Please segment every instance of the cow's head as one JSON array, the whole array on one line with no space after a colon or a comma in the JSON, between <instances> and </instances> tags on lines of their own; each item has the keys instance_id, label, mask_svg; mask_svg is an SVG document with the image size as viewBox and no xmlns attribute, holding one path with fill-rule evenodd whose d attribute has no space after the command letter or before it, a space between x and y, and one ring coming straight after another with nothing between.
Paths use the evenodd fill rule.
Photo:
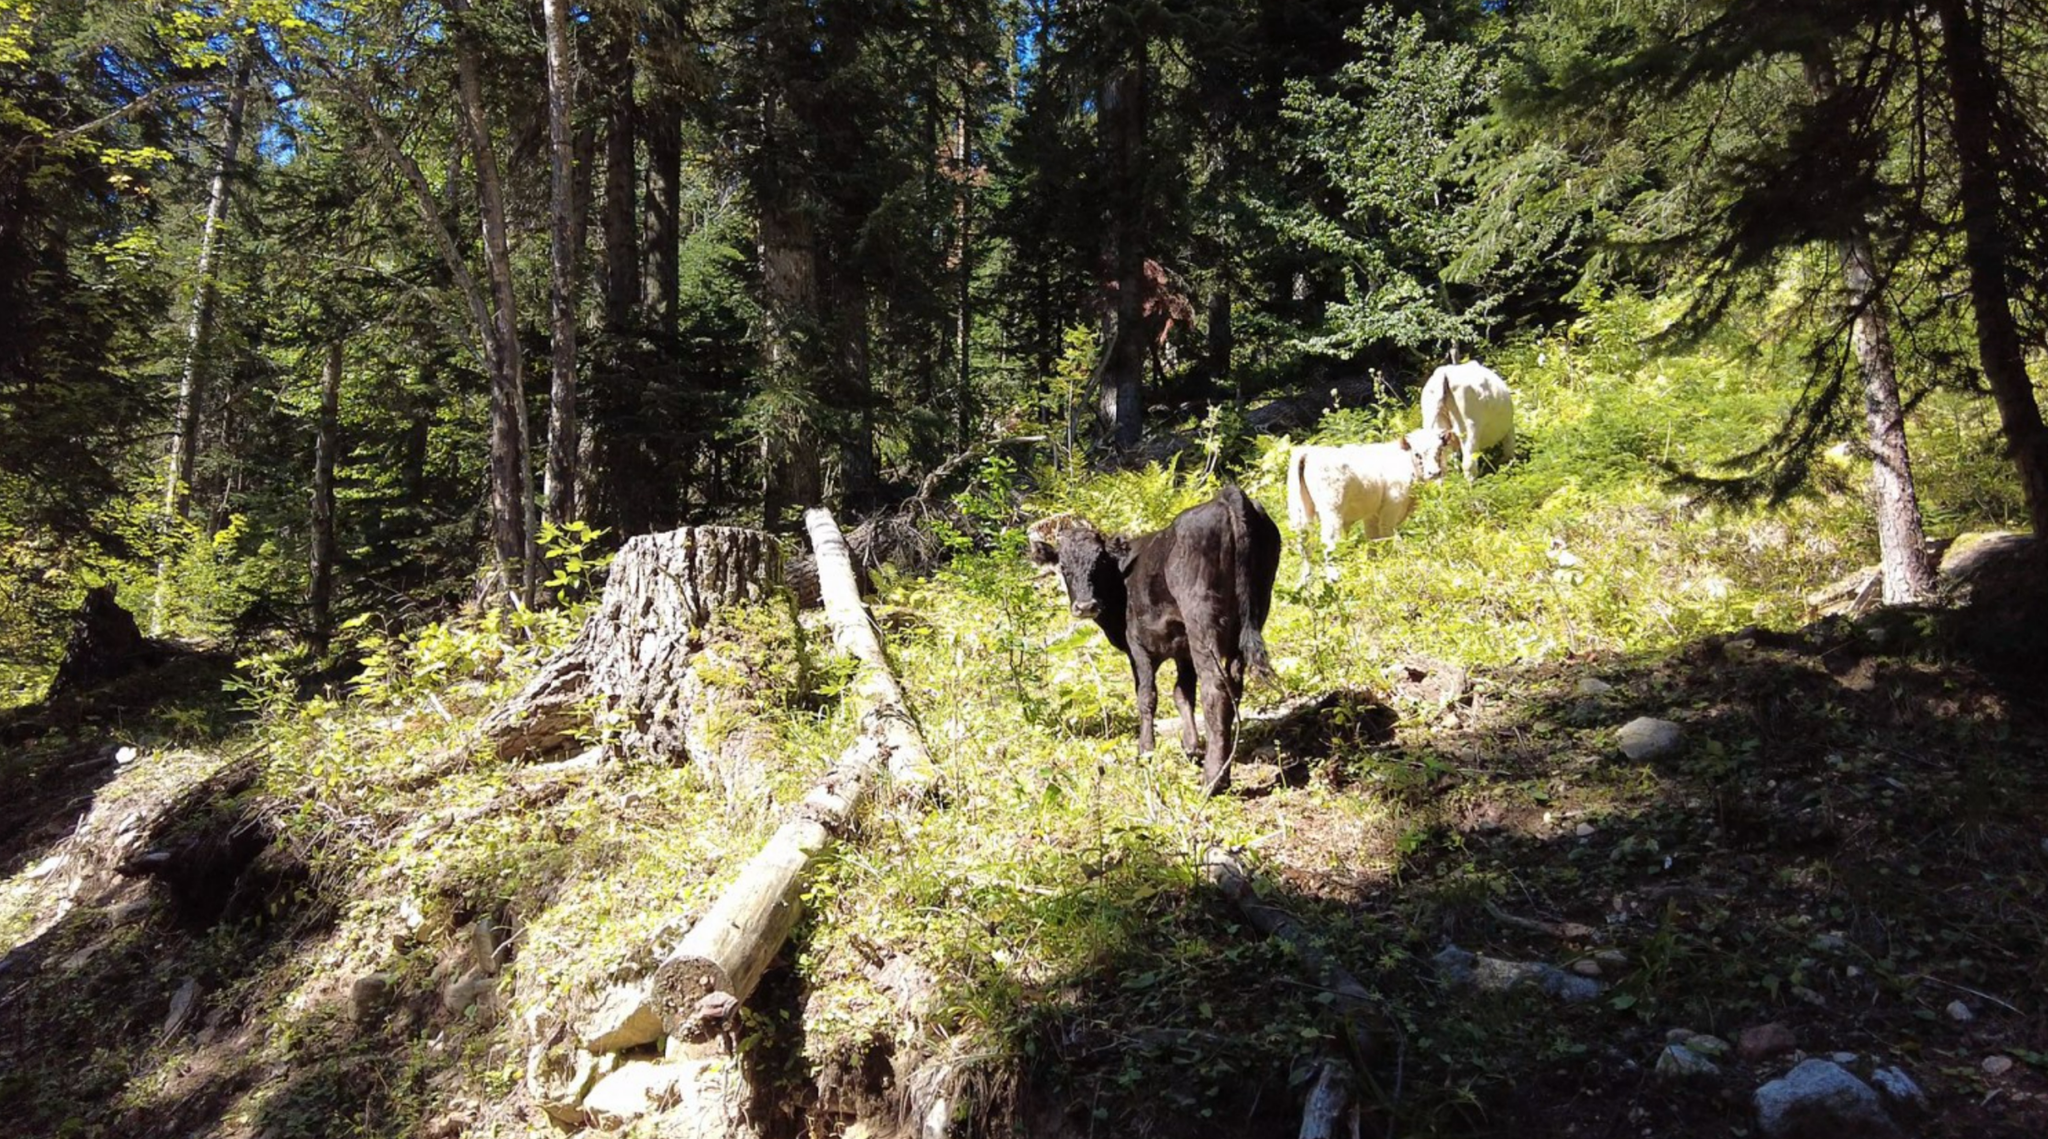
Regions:
<instances>
[{"instance_id":1,"label":"cow's head","mask_svg":"<svg viewBox=\"0 0 2048 1139\"><path fill-rule=\"evenodd\" d=\"M1057 515L1033 523L1028 530L1030 560L1041 567L1056 567L1074 617L1089 620L1101 614L1106 601L1121 605L1120 589L1122 568L1131 555L1127 538L1103 535L1095 526L1073 515Z\"/></svg>"},{"instance_id":2,"label":"cow's head","mask_svg":"<svg viewBox=\"0 0 2048 1139\"><path fill-rule=\"evenodd\" d=\"M1421 478L1425 481L1435 480L1443 474L1443 455L1459 447L1459 437L1453 430L1425 427L1408 433L1400 439L1400 446L1405 450L1413 452L1418 463Z\"/></svg>"}]
</instances>

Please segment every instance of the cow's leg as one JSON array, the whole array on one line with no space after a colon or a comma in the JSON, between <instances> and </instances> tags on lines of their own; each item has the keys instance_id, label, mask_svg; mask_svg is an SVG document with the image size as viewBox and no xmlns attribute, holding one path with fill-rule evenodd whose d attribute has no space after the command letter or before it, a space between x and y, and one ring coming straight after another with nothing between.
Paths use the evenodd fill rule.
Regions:
<instances>
[{"instance_id":1,"label":"cow's leg","mask_svg":"<svg viewBox=\"0 0 2048 1139\"><path fill-rule=\"evenodd\" d=\"M1176 671L1174 699L1179 710L1181 721L1180 737L1184 753L1191 759L1197 755L1200 746L1195 696L1197 687L1197 674L1191 655L1183 654L1175 663Z\"/></svg>"},{"instance_id":2,"label":"cow's leg","mask_svg":"<svg viewBox=\"0 0 2048 1139\"><path fill-rule=\"evenodd\" d=\"M1323 566L1325 579L1333 583L1337 581L1339 576L1339 569L1336 558L1336 551L1341 538L1343 527L1342 520L1326 514L1321 521L1321 538L1324 559Z\"/></svg>"},{"instance_id":3,"label":"cow's leg","mask_svg":"<svg viewBox=\"0 0 2048 1139\"><path fill-rule=\"evenodd\" d=\"M1516 449L1516 438L1514 426L1511 420L1499 445L1496 462L1496 469L1510 461L1514 458Z\"/></svg>"},{"instance_id":4,"label":"cow's leg","mask_svg":"<svg viewBox=\"0 0 2048 1139\"><path fill-rule=\"evenodd\" d=\"M1158 663L1133 644L1130 655L1136 688L1136 698L1139 727L1139 755L1148 755L1154 750L1157 696L1156 677Z\"/></svg>"},{"instance_id":5,"label":"cow's leg","mask_svg":"<svg viewBox=\"0 0 2048 1139\"><path fill-rule=\"evenodd\" d=\"M1301 562L1301 568L1297 587L1306 588L1310 582L1314 566L1312 552L1314 538L1305 526L1299 535Z\"/></svg>"},{"instance_id":6,"label":"cow's leg","mask_svg":"<svg viewBox=\"0 0 2048 1139\"><path fill-rule=\"evenodd\" d=\"M1227 680L1226 670L1216 653L1197 653L1201 705L1207 739L1203 770L1205 794L1214 795L1229 785L1229 765L1235 734L1236 701Z\"/></svg>"}]
</instances>

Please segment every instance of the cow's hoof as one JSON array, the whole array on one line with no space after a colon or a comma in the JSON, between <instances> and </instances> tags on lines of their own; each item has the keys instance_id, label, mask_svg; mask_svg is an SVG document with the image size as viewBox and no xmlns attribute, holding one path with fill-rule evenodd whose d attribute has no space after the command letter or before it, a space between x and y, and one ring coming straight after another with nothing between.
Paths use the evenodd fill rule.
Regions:
<instances>
[{"instance_id":1,"label":"cow's hoof","mask_svg":"<svg viewBox=\"0 0 2048 1139\"><path fill-rule=\"evenodd\" d=\"M1229 787L1231 776L1230 767L1227 762L1214 772L1204 770L1204 794L1211 797L1215 796Z\"/></svg>"}]
</instances>

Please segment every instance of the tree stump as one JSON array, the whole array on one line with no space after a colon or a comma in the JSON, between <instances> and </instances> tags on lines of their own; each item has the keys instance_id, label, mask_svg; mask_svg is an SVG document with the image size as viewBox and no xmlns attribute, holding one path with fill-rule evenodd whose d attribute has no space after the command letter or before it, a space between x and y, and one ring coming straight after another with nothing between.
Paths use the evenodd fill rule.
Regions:
<instances>
[{"instance_id":1,"label":"tree stump","mask_svg":"<svg viewBox=\"0 0 2048 1139\"><path fill-rule=\"evenodd\" d=\"M685 753L683 686L690 660L699 644L699 631L725 607L767 599L782 583L782 555L775 537L764 532L736 527L694 527L631 538L612 561L602 599L569 647L545 664L519 696L487 717L479 729L500 758L555 752L575 743L575 733L591 721L618 729L618 743L662 753Z\"/></svg>"},{"instance_id":2,"label":"tree stump","mask_svg":"<svg viewBox=\"0 0 2048 1139\"><path fill-rule=\"evenodd\" d=\"M134 616L116 601L116 587L110 584L89 589L75 616L64 656L53 679L46 699L90 689L159 662L164 654L161 645L142 636Z\"/></svg>"}]
</instances>

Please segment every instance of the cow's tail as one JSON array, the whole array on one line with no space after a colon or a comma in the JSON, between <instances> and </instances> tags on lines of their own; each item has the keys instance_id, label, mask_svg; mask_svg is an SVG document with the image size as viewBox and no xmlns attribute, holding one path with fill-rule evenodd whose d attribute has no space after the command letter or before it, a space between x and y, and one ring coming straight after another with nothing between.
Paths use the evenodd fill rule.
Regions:
<instances>
[{"instance_id":1,"label":"cow's tail","mask_svg":"<svg viewBox=\"0 0 2048 1139\"><path fill-rule=\"evenodd\" d=\"M1236 604L1238 609L1240 650L1248 676L1257 676L1272 681L1276 679L1263 637L1280 556L1280 534L1268 516L1237 487L1227 488L1234 554Z\"/></svg>"},{"instance_id":2,"label":"cow's tail","mask_svg":"<svg viewBox=\"0 0 2048 1139\"><path fill-rule=\"evenodd\" d=\"M1305 531L1308 526L1315 521L1315 509L1307 488L1305 468L1309 450L1305 447L1296 447L1290 456L1286 481L1286 491L1289 527L1298 532Z\"/></svg>"}]
</instances>

